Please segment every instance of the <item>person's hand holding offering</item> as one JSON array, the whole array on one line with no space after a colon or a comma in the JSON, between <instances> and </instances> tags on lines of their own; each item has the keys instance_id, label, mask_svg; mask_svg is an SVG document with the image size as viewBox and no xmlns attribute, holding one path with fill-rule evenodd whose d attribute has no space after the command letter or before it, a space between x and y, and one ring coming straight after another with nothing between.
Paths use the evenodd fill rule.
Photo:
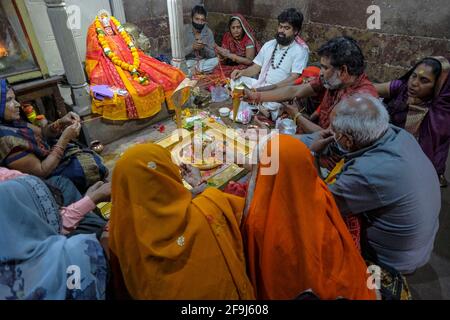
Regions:
<instances>
[{"instance_id":1,"label":"person's hand holding offering","mask_svg":"<svg viewBox=\"0 0 450 320\"><path fill-rule=\"evenodd\" d=\"M111 197L111 183L109 182L107 183L100 181L93 185L87 190L86 195L87 196L96 204L103 202L105 202L110 201Z\"/></svg>"},{"instance_id":2,"label":"person's hand holding offering","mask_svg":"<svg viewBox=\"0 0 450 320\"><path fill-rule=\"evenodd\" d=\"M193 187L195 187L199 186L203 182L200 171L198 168L182 163L180 167L181 171L181 174L184 180Z\"/></svg>"},{"instance_id":3,"label":"person's hand holding offering","mask_svg":"<svg viewBox=\"0 0 450 320\"><path fill-rule=\"evenodd\" d=\"M242 75L243 70L239 70L235 69L235 71L234 69L230 76L232 80L235 80L241 77Z\"/></svg>"},{"instance_id":4,"label":"person's hand holding offering","mask_svg":"<svg viewBox=\"0 0 450 320\"><path fill-rule=\"evenodd\" d=\"M288 114L290 118L294 119L299 112L299 110L297 106L297 104L293 103L283 103L284 106L283 111L287 113Z\"/></svg>"},{"instance_id":5,"label":"person's hand holding offering","mask_svg":"<svg viewBox=\"0 0 450 320\"><path fill-rule=\"evenodd\" d=\"M64 128L76 123L80 123L81 121L80 116L72 111L68 113L65 116L58 120L59 124Z\"/></svg>"},{"instance_id":6,"label":"person's hand holding offering","mask_svg":"<svg viewBox=\"0 0 450 320\"><path fill-rule=\"evenodd\" d=\"M310 150L318 154L325 150L325 149L328 145L334 141L334 133L329 129L324 130L320 131L318 136L311 145Z\"/></svg>"},{"instance_id":7,"label":"person's hand holding offering","mask_svg":"<svg viewBox=\"0 0 450 320\"><path fill-rule=\"evenodd\" d=\"M78 138L81 128L81 123L79 122L75 122L75 123L65 128L62 134L60 139L62 139L67 143Z\"/></svg>"},{"instance_id":8,"label":"person's hand holding offering","mask_svg":"<svg viewBox=\"0 0 450 320\"><path fill-rule=\"evenodd\" d=\"M205 44L199 39L197 39L193 44L193 50L202 50L205 46Z\"/></svg>"}]
</instances>

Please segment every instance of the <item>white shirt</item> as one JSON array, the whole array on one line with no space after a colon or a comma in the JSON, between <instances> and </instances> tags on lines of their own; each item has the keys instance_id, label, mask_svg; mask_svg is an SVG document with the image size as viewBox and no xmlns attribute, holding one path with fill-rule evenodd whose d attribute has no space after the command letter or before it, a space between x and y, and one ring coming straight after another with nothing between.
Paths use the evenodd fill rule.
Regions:
<instances>
[{"instance_id":1,"label":"white shirt","mask_svg":"<svg viewBox=\"0 0 450 320\"><path fill-rule=\"evenodd\" d=\"M288 47L282 47L277 44L276 39L274 39L264 44L260 51L253 61L256 64L262 67L268 62L270 65L264 85L270 85L275 84L286 79L293 73L301 74L307 65L309 56L309 51L304 47L300 45L294 40ZM277 46L277 49L275 53L274 62L275 67L278 65L284 53L287 52L282 62L277 69L273 68L270 62L275 46ZM261 71L260 79L263 75Z\"/></svg>"}]
</instances>

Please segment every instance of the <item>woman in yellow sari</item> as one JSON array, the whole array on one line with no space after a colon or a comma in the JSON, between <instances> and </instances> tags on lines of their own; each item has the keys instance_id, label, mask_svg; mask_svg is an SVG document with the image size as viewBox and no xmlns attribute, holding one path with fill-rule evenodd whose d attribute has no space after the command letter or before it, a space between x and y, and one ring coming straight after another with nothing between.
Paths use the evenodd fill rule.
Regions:
<instances>
[{"instance_id":1,"label":"woman in yellow sari","mask_svg":"<svg viewBox=\"0 0 450 320\"><path fill-rule=\"evenodd\" d=\"M114 287L117 298L150 299L254 299L252 286L246 274L246 270L242 239L239 228L245 199L223 193L211 187L193 199L191 194L183 185L179 167L172 162L170 152L155 144L142 144L129 149L117 163L112 180L112 206L109 241Z\"/></svg>"},{"instance_id":2,"label":"woman in yellow sari","mask_svg":"<svg viewBox=\"0 0 450 320\"><path fill-rule=\"evenodd\" d=\"M120 89L125 89L129 93L122 95L116 94L114 99L93 100L93 112L100 114L105 118L112 120L138 119L151 117L160 111L162 103L166 101L169 109L173 109L173 104L170 98L173 92L185 77L182 71L146 55L137 48L118 20L109 16L107 12L101 11L89 28L87 38L86 69L91 85L106 85Z\"/></svg>"}]
</instances>

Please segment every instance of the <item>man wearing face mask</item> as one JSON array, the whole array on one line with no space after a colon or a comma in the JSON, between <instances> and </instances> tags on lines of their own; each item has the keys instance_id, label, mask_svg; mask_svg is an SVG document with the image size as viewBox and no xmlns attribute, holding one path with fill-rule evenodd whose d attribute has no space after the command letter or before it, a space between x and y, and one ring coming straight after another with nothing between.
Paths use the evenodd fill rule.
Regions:
<instances>
[{"instance_id":1,"label":"man wearing face mask","mask_svg":"<svg viewBox=\"0 0 450 320\"><path fill-rule=\"evenodd\" d=\"M207 25L206 19L207 17L207 12L204 7L200 5L196 5L191 11L192 25L185 25L185 50L186 62L191 74L200 73L208 73L212 72L219 62L219 61L214 50L215 43L213 34L211 30Z\"/></svg>"},{"instance_id":2,"label":"man wearing face mask","mask_svg":"<svg viewBox=\"0 0 450 320\"><path fill-rule=\"evenodd\" d=\"M335 145L344 153L345 163L334 184L328 185L343 216L360 215L364 221L361 242L363 256L373 262L385 264L405 274L411 273L429 261L439 223L439 215L441 204L440 187L438 177L431 162L423 152L415 137L405 130L389 124L389 115L382 102L378 99L366 94L347 97L335 107L330 116L330 125L328 129L312 134L301 136L301 140L316 154L327 153L330 146Z\"/></svg>"},{"instance_id":3,"label":"man wearing face mask","mask_svg":"<svg viewBox=\"0 0 450 320\"><path fill-rule=\"evenodd\" d=\"M363 53L355 40L349 37L338 37L330 40L321 47L318 51L321 67L320 78L311 82L297 86L282 83L277 85L257 89L258 92L245 91L245 100L258 102L271 101L285 101L319 95L323 97L319 106L309 120L300 114L298 108L290 106L286 110L304 133L309 133L328 128L330 123L329 116L333 109L343 98L355 93L367 93L375 97L378 97L377 91L369 80L364 72L365 66Z\"/></svg>"},{"instance_id":4,"label":"man wearing face mask","mask_svg":"<svg viewBox=\"0 0 450 320\"><path fill-rule=\"evenodd\" d=\"M309 50L307 45L299 36L302 27L303 19L303 14L294 8L289 8L281 13L278 17L278 29L274 39L265 43L258 54L253 61L255 63L248 68L243 70L235 70L231 73L231 77L234 81L233 85L238 85L243 83L250 88L255 88L264 87L276 84L281 86L295 81L307 66L309 55ZM261 105L259 111L265 116L274 120L279 117L279 110L282 105L278 103L274 103L275 100L263 100L268 102ZM241 110L247 107L243 101L241 104ZM259 79L255 79L256 75Z\"/></svg>"}]
</instances>

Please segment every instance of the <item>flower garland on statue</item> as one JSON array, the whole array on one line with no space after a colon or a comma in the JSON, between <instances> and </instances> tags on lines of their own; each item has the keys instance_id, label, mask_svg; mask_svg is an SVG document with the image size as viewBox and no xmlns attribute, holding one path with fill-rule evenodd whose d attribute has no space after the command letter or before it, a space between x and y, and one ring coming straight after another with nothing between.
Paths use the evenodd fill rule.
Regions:
<instances>
[{"instance_id":1,"label":"flower garland on statue","mask_svg":"<svg viewBox=\"0 0 450 320\"><path fill-rule=\"evenodd\" d=\"M135 46L130 37L119 21L114 17L111 16L110 19L114 24L130 50L133 57L133 65L123 61L109 48L108 43L105 38L105 33L103 30L102 25L98 16L97 16L95 21L95 25L97 34L98 41L102 47L105 54L113 63L121 68L126 71L130 72L134 80L145 86L149 84L149 80L146 76L142 77L138 69L140 65L140 60L138 51Z\"/></svg>"}]
</instances>

